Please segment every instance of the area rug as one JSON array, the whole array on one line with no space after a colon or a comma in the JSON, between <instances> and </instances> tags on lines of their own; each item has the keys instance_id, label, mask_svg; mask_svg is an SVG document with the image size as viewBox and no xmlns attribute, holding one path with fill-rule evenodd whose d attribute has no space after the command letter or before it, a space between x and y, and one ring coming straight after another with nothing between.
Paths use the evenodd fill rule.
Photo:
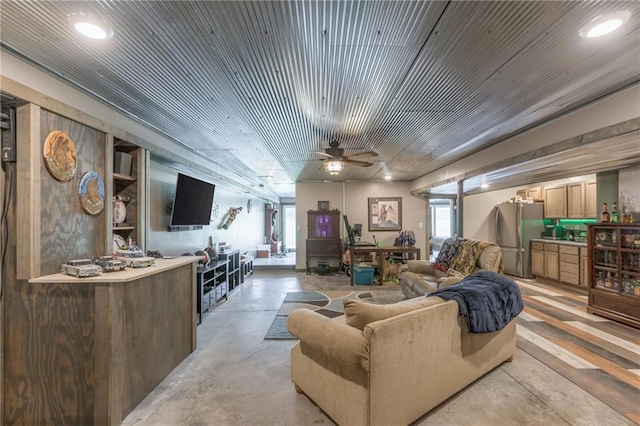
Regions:
<instances>
[{"instance_id":1,"label":"area rug","mask_svg":"<svg viewBox=\"0 0 640 426\"><path fill-rule=\"evenodd\" d=\"M343 300L348 299L358 299L372 303L379 304L371 291L302 291L300 292L288 292L270 327L265 336L264 340L276 340L297 339L287 331L286 322L290 313L299 308L307 308L327 317L332 318L344 315L343 304Z\"/></svg>"}]
</instances>

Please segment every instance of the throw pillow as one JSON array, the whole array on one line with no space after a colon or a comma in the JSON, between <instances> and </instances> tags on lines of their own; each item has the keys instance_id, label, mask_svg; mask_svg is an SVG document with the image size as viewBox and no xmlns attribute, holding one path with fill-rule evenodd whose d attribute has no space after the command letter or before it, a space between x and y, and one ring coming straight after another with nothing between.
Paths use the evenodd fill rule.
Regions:
<instances>
[{"instance_id":1,"label":"throw pillow","mask_svg":"<svg viewBox=\"0 0 640 426\"><path fill-rule=\"evenodd\" d=\"M377 305L354 299L347 299L343 301L346 320L346 324L362 330L371 322L382 320L411 311L441 303L444 301L436 297L428 298L421 297L387 305Z\"/></svg>"},{"instance_id":2,"label":"throw pillow","mask_svg":"<svg viewBox=\"0 0 640 426\"><path fill-rule=\"evenodd\" d=\"M463 273L451 268L450 267L447 271L447 276L452 277L457 277L462 278L466 277L466 274Z\"/></svg>"}]
</instances>

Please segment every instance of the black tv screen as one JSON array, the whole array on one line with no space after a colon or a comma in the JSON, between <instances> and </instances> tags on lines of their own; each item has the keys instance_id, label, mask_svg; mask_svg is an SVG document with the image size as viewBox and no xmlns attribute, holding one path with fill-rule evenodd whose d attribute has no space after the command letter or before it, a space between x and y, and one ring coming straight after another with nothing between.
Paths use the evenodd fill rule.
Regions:
<instances>
[{"instance_id":1,"label":"black tv screen","mask_svg":"<svg viewBox=\"0 0 640 426\"><path fill-rule=\"evenodd\" d=\"M172 212L171 221L171 226L190 225L209 225L215 189L215 185L180 173L178 173L175 195Z\"/></svg>"}]
</instances>

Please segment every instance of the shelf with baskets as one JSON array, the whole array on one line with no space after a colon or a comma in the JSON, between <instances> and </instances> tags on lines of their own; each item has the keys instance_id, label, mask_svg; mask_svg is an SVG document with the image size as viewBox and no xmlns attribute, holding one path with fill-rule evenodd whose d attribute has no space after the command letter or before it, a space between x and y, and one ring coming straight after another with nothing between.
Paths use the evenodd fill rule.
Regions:
<instances>
[{"instance_id":1,"label":"shelf with baskets","mask_svg":"<svg viewBox=\"0 0 640 426\"><path fill-rule=\"evenodd\" d=\"M588 312L600 315L640 328L640 224L624 224L601 223L589 225L589 259L590 271Z\"/></svg>"},{"instance_id":2,"label":"shelf with baskets","mask_svg":"<svg viewBox=\"0 0 640 426\"><path fill-rule=\"evenodd\" d=\"M203 314L223 301L227 299L228 293L228 270L229 260L219 260L197 268L197 324L201 323Z\"/></svg>"}]
</instances>

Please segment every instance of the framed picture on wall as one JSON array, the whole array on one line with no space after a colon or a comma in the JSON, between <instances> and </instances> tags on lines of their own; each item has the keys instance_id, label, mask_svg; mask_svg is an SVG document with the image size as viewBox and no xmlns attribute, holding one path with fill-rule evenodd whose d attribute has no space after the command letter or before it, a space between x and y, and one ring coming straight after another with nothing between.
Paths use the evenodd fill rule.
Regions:
<instances>
[{"instance_id":1,"label":"framed picture on wall","mask_svg":"<svg viewBox=\"0 0 640 426\"><path fill-rule=\"evenodd\" d=\"M318 201L318 210L323 211L328 211L329 209L329 201Z\"/></svg>"},{"instance_id":2,"label":"framed picture on wall","mask_svg":"<svg viewBox=\"0 0 640 426\"><path fill-rule=\"evenodd\" d=\"M368 198L368 209L369 231L400 231L402 228L402 197L387 197L385 198Z\"/></svg>"}]
</instances>

